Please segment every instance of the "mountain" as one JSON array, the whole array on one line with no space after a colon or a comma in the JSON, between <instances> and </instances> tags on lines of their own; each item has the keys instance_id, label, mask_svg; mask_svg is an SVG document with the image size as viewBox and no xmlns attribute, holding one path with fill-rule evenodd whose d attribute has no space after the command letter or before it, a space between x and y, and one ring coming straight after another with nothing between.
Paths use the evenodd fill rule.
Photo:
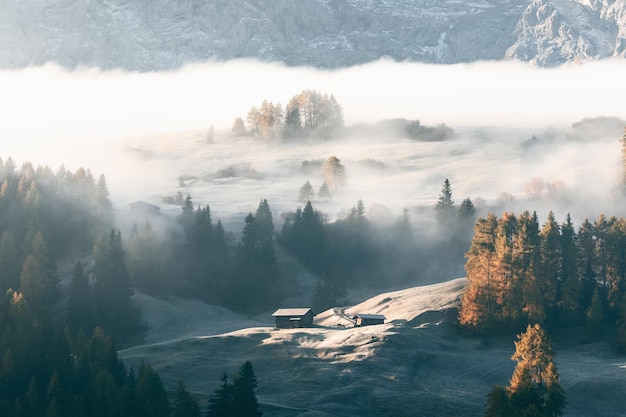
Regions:
<instances>
[{"instance_id":1,"label":"mountain","mask_svg":"<svg viewBox=\"0 0 626 417\"><path fill-rule=\"evenodd\" d=\"M303 1L281 0L53 0L3 0L0 10L0 68L19 68L54 61L67 67L88 66L144 71L172 69L192 62L246 58L323 68L345 67L387 57L395 60L449 64L482 60L518 59L544 66L551 66L573 61L626 56L626 0L418 0L315 0Z\"/></svg>"}]
</instances>

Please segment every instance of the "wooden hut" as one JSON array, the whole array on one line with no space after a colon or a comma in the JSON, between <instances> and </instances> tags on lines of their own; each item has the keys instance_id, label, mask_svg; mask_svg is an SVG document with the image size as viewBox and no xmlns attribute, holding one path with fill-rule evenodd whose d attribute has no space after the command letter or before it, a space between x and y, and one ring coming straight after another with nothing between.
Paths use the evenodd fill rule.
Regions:
<instances>
[{"instance_id":1,"label":"wooden hut","mask_svg":"<svg viewBox=\"0 0 626 417\"><path fill-rule=\"evenodd\" d=\"M129 204L131 211L136 214L147 215L160 215L160 207L143 201L137 201Z\"/></svg>"},{"instance_id":2,"label":"wooden hut","mask_svg":"<svg viewBox=\"0 0 626 417\"><path fill-rule=\"evenodd\" d=\"M355 321L355 327L373 325L384 324L385 319L386 319L384 315L374 314L365 314L359 313L355 315L351 318Z\"/></svg>"},{"instance_id":3,"label":"wooden hut","mask_svg":"<svg viewBox=\"0 0 626 417\"><path fill-rule=\"evenodd\" d=\"M286 309L279 309L271 315L275 318L275 328L299 328L312 326L313 320L313 311L309 308L290 308Z\"/></svg>"}]
</instances>

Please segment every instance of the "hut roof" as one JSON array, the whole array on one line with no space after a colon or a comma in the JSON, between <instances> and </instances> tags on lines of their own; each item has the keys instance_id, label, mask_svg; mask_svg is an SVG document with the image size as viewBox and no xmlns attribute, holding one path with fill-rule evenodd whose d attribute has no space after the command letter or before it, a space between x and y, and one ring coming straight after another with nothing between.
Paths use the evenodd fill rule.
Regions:
<instances>
[{"instance_id":1,"label":"hut roof","mask_svg":"<svg viewBox=\"0 0 626 417\"><path fill-rule=\"evenodd\" d=\"M288 308L286 309L279 309L275 311L272 315L274 317L280 316L281 317L287 317L285 316L294 317L300 317L304 316L310 312L312 310L309 308Z\"/></svg>"},{"instance_id":2,"label":"hut roof","mask_svg":"<svg viewBox=\"0 0 626 417\"><path fill-rule=\"evenodd\" d=\"M384 320L387 318L383 315L377 314L364 314L358 313L353 316L353 319L359 318L369 320L367 319L376 320Z\"/></svg>"}]
</instances>

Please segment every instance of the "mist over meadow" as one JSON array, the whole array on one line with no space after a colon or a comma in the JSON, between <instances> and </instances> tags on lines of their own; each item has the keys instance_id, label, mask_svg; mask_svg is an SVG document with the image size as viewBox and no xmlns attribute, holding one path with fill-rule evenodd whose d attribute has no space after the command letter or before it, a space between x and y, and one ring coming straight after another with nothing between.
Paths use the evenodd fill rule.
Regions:
<instances>
[{"instance_id":1,"label":"mist over meadow","mask_svg":"<svg viewBox=\"0 0 626 417\"><path fill-rule=\"evenodd\" d=\"M531 179L557 184L562 195L568 195L563 212L572 207L574 218L587 215L588 209L609 198L619 179L619 119L626 119L626 110L618 104L626 89L621 80L626 64L618 61L599 61L544 70L517 62L489 62L444 66L382 61L340 70L327 71L242 60L187 66L177 71L140 73L82 68L69 71L53 65L0 73L0 97L2 156L16 161L75 169L81 166L106 175L114 203L120 207L139 199L159 204L161 198L180 191L191 194L198 203L209 204L220 216L251 211L261 198L267 198L277 213L296 208L298 188L308 180L318 189L322 179L300 171L302 161L338 156L347 167L349 181L343 192L320 209L334 219L361 198L367 206L382 204L398 216L402 207L434 204L443 179L450 178L457 203L467 196L494 205L503 192L527 198ZM424 126L444 123L455 131L454 137L443 142L421 143L388 135L279 145L249 138L234 138L229 134L233 121L264 100L286 104L291 96L307 88L334 95L343 110L346 125L398 118L420 121ZM215 179L216 171L235 166L254 173L253 177ZM619 118L611 123L571 128L573 123L600 116ZM214 181L188 181L182 189L178 177L213 177ZM211 125L216 131L214 143L206 144L205 137ZM368 160L379 162L377 170L362 162Z\"/></svg>"},{"instance_id":2,"label":"mist over meadow","mask_svg":"<svg viewBox=\"0 0 626 417\"><path fill-rule=\"evenodd\" d=\"M475 217L491 212L510 220L503 212L537 211L541 225L551 209L561 223L569 212L576 227L600 214L623 216L621 139L626 125L624 62L603 61L544 70L514 62L440 66L382 61L332 72L247 61L195 64L173 72L136 73L83 68L68 71L54 65L0 73L0 127L4 206L9 230L2 235L4 264L13 265L12 279L3 282L24 291L2 305L8 312L24 300L72 329L101 327L125 345L124 359L139 364L140 380L153 377L143 363L147 358L164 374L169 389L182 374L204 402L225 363L251 356L263 371L262 399L266 408L285 406L285 413L300 409L303 396L313 405L336 403L363 402L351 392L364 392L349 379L369 385L378 377L380 408L386 412L416 395L436 405L457 404L458 409L480 409L490 384L506 380L511 347L487 346L478 338L467 338L455 327L441 326L448 311L457 311L462 288L479 275L464 267ZM264 101L284 104L304 89L332 95L342 107L345 126L327 137L311 135L291 140L233 134L233 121ZM587 357L569 347L562 367L575 410L607 390L602 383L585 384L604 372L621 392L621 366L600 350ZM348 306L348 295L447 281L467 273L468 277L437 288L382 295L357 307L387 315L387 324L363 329L339 326L336 306ZM286 333L270 330L270 312L280 306L309 305L321 315L318 328ZM327 198L320 197L323 166L334 155L345 167L346 181ZM450 133L433 140L407 136L392 128L403 122ZM59 275L30 265L47 265L44 235L34 229L46 230L59 263ZM444 217L435 205L449 179L455 204ZM139 200L160 206L161 216L135 215L128 204ZM587 294L570 326L583 324L592 294ZM312 185L314 210L299 194L306 182ZM104 334L96 331L89 344L100 341L114 354L115 350ZM460 205L470 198L476 209L463 218ZM33 254L13 256L32 239ZM38 392L24 377L18 392ZM36 373L39 363L25 356L19 359ZM48 335L42 331L32 346L47 346ZM622 410L620 402L602 402L605 408ZM121 366L120 386L132 379ZM27 352L16 337L12 352ZM35 334L36 327L25 327L23 334ZM37 278L47 286L28 286ZM549 317L555 328L563 323ZM415 384L434 381L435 387Z\"/></svg>"}]
</instances>

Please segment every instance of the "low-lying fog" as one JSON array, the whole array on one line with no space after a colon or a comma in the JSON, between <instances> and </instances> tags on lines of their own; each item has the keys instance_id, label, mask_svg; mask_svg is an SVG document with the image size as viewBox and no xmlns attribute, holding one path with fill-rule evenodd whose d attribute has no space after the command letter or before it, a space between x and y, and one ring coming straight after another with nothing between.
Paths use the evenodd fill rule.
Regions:
<instances>
[{"instance_id":1,"label":"low-lying fog","mask_svg":"<svg viewBox=\"0 0 626 417\"><path fill-rule=\"evenodd\" d=\"M382 61L338 71L324 71L247 61L193 65L171 73L131 73L80 68L70 72L53 65L17 71L0 71L0 158L12 157L18 165L25 161L57 168L62 164L73 171L81 166L106 175L114 202L123 209L129 201L145 200L163 207L163 211L179 212L178 206L163 204L162 197L191 193L196 204L210 204L216 219L253 211L261 198L267 198L275 214L296 208L299 188L308 179L317 192L323 180L318 172L306 174L301 169L302 162L336 156L345 164L349 183L328 203L313 203L333 219L362 198L368 208L380 203L399 216L402 208L434 204L445 178L450 178L456 203L469 196L478 204L494 205L505 191L520 199L536 193L544 199L550 184L560 199L559 220L569 211L578 219L607 210L609 215L622 213L600 208L614 195L621 173L620 142L626 117L626 85L623 81L626 65L623 61L594 62L551 69L540 69L514 62L440 66ZM455 136L444 142L422 142L388 136L286 144L230 136L230 128L235 117L245 117L249 109L265 100L285 105L292 96L307 88L334 95L343 108L346 125L395 118L418 119L424 125L445 124L455 130ZM616 118L571 128L574 122L601 116ZM214 144L207 143L206 136L211 124L216 130ZM536 201L529 209L542 209ZM180 188L179 176L186 178Z\"/></svg>"}]
</instances>

